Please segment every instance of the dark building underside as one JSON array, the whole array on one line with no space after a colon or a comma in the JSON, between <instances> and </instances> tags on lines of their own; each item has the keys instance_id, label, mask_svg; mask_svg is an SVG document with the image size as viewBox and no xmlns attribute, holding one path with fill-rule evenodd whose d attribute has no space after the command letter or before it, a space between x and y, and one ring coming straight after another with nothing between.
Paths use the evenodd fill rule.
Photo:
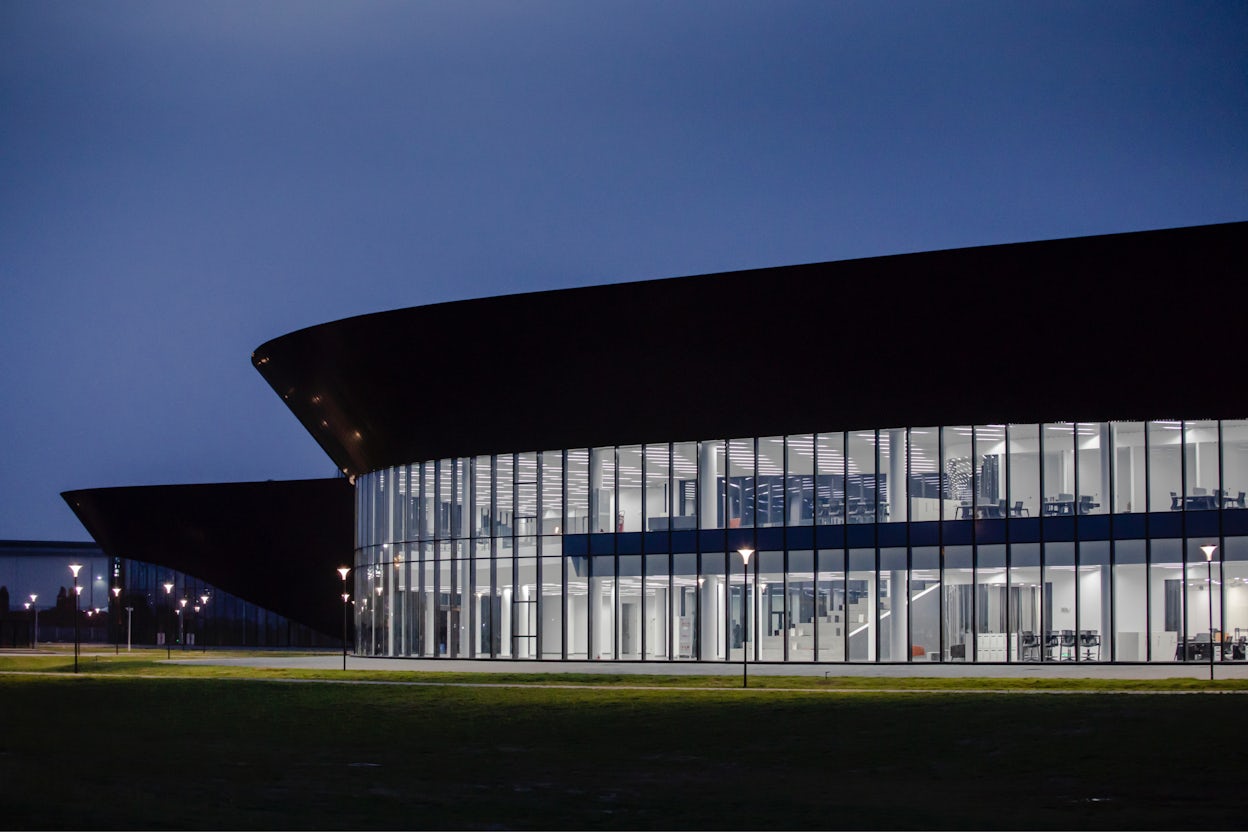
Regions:
<instances>
[{"instance_id":1,"label":"dark building underside","mask_svg":"<svg viewBox=\"0 0 1248 832\"><path fill-rule=\"evenodd\" d=\"M353 489L344 478L316 480L103 488L64 492L63 497L105 554L145 561L194 575L243 599L329 635L338 634L342 625L337 566L350 562L353 543Z\"/></svg>"}]
</instances>

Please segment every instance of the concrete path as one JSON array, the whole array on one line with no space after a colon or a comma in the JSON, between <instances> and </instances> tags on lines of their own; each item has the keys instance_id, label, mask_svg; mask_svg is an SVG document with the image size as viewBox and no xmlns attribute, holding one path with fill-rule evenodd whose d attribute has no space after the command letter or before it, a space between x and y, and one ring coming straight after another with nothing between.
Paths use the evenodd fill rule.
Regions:
<instances>
[{"instance_id":1,"label":"concrete path","mask_svg":"<svg viewBox=\"0 0 1248 832\"><path fill-rule=\"evenodd\" d=\"M1123 679L1210 678L1208 665L1155 664L1151 665L1099 665L1091 663L1067 663L1004 665L935 664L889 665L841 664L835 665L750 663L749 675L903 678L1076 678ZM352 670L494 673L604 673L626 675L711 675L740 676L742 668L740 663L701 664L688 662L558 662L371 658L348 656L347 667ZM338 669L342 667L342 654L292 656L276 653L270 656L230 657L206 653L194 657L171 659L174 664L266 667L271 668ZM1248 679L1248 663L1225 663L1215 667L1215 679Z\"/></svg>"}]
</instances>

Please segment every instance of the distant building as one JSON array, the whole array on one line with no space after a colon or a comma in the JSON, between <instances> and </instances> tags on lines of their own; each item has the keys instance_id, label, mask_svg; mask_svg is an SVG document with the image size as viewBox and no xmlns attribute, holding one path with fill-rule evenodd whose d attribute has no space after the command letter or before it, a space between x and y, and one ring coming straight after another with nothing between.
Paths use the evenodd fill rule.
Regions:
<instances>
[{"instance_id":1,"label":"distant building","mask_svg":"<svg viewBox=\"0 0 1248 832\"><path fill-rule=\"evenodd\" d=\"M167 567L123 557L109 557L96 543L0 540L0 588L8 593L8 605L0 604L0 646L13 647L74 640L73 576L67 566L73 562L80 565L79 636L84 642L131 645L220 646L290 647L324 646L332 641L307 626L243 600L201 579ZM113 587L123 590L114 596Z\"/></svg>"}]
</instances>

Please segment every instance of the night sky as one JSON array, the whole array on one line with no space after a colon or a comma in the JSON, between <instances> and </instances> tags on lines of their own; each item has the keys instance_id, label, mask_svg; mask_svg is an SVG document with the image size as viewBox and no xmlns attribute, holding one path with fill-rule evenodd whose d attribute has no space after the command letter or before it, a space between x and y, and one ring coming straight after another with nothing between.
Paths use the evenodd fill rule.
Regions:
<instances>
[{"instance_id":1,"label":"night sky","mask_svg":"<svg viewBox=\"0 0 1248 832\"><path fill-rule=\"evenodd\" d=\"M371 311L504 293L926 250L1248 219L1248 4L1241 2L608 2L524 3L320 2L105 3L4 0L0 16L0 538L89 539L58 495L61 490L104 486L333 476L335 468L252 368L248 356L258 344L294 329ZM452 351L412 374L453 366L453 344ZM1199 286L1175 286L1176 304Z\"/></svg>"}]
</instances>

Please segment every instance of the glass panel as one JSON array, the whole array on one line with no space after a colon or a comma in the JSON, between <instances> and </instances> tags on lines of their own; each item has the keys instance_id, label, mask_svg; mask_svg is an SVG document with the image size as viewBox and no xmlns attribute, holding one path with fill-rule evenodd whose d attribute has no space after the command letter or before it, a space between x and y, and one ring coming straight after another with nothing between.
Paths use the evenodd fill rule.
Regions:
<instances>
[{"instance_id":1,"label":"glass panel","mask_svg":"<svg viewBox=\"0 0 1248 832\"><path fill-rule=\"evenodd\" d=\"M751 651L750 659L768 662L781 662L785 660L786 641L789 629L785 606L785 582L784 553L780 551L766 551L755 554L758 561L756 581L758 602L756 610L757 624L750 637L758 639L757 649Z\"/></svg>"},{"instance_id":2,"label":"glass panel","mask_svg":"<svg viewBox=\"0 0 1248 832\"><path fill-rule=\"evenodd\" d=\"M1108 423L1078 423L1075 436L1077 452L1077 510L1080 515L1108 513L1110 504L1110 455L1111 443Z\"/></svg>"},{"instance_id":3,"label":"glass panel","mask_svg":"<svg viewBox=\"0 0 1248 832\"><path fill-rule=\"evenodd\" d=\"M643 613L645 632L645 658L650 659L667 659L669 655L669 633L668 624L670 620L668 608L670 581L668 554L650 554L645 557L644 591L643 600L644 608Z\"/></svg>"},{"instance_id":4,"label":"glass panel","mask_svg":"<svg viewBox=\"0 0 1248 832\"><path fill-rule=\"evenodd\" d=\"M815 657L816 590L814 553L810 550L795 550L788 553L788 570L786 591L788 619L788 661L813 661Z\"/></svg>"},{"instance_id":5,"label":"glass panel","mask_svg":"<svg viewBox=\"0 0 1248 832\"><path fill-rule=\"evenodd\" d=\"M757 475L755 490L755 524L760 527L783 526L785 522L785 482L784 473L785 449L783 437L765 437L758 440Z\"/></svg>"},{"instance_id":6,"label":"glass panel","mask_svg":"<svg viewBox=\"0 0 1248 832\"><path fill-rule=\"evenodd\" d=\"M1008 429L1009 460L1009 493L1010 513L1011 517L1028 516L1039 516L1041 504L1039 486L1039 425L1011 425ZM1038 573L1033 582L1039 582Z\"/></svg>"},{"instance_id":7,"label":"glass panel","mask_svg":"<svg viewBox=\"0 0 1248 832\"><path fill-rule=\"evenodd\" d=\"M944 565L942 589L945 648L945 660L957 662L969 661L974 658L973 618L974 614L973 556L971 546L949 546L944 548Z\"/></svg>"},{"instance_id":8,"label":"glass panel","mask_svg":"<svg viewBox=\"0 0 1248 832\"><path fill-rule=\"evenodd\" d=\"M1187 540L1186 591L1186 642L1181 655L1186 661L1208 662L1212 659L1218 661L1224 636L1222 622L1221 596L1223 583L1217 550L1218 538L1195 538ZM1207 561L1204 553L1201 549L1202 544L1214 546L1212 561Z\"/></svg>"},{"instance_id":9,"label":"glass panel","mask_svg":"<svg viewBox=\"0 0 1248 832\"><path fill-rule=\"evenodd\" d=\"M469 536L469 511L472 493L471 468L471 460L467 458L460 458L455 461L455 476L456 480L453 512L452 517L452 535L457 538L465 538ZM463 645L468 646L466 639Z\"/></svg>"},{"instance_id":10,"label":"glass panel","mask_svg":"<svg viewBox=\"0 0 1248 832\"><path fill-rule=\"evenodd\" d=\"M1144 512L1147 508L1146 494L1145 427L1143 422L1116 422L1111 425L1113 441L1113 473L1115 493L1114 511L1118 513Z\"/></svg>"},{"instance_id":11,"label":"glass panel","mask_svg":"<svg viewBox=\"0 0 1248 832\"><path fill-rule=\"evenodd\" d=\"M1225 609L1224 643L1229 640L1229 645L1225 646L1223 658L1238 661L1248 659L1248 571L1248 538L1241 537L1226 538L1223 552L1222 573L1223 585L1222 592Z\"/></svg>"},{"instance_id":12,"label":"glass panel","mask_svg":"<svg viewBox=\"0 0 1248 832\"><path fill-rule=\"evenodd\" d=\"M674 595L672 609L675 658L681 660L692 660L698 656L699 625L699 614L698 605L699 587L703 579L698 577L697 568L697 556L691 553L673 554L673 589Z\"/></svg>"},{"instance_id":13,"label":"glass panel","mask_svg":"<svg viewBox=\"0 0 1248 832\"><path fill-rule=\"evenodd\" d=\"M1181 446L1182 432L1181 421L1148 422L1149 503L1149 511L1182 510Z\"/></svg>"},{"instance_id":14,"label":"glass panel","mask_svg":"<svg viewBox=\"0 0 1248 832\"><path fill-rule=\"evenodd\" d=\"M1070 542L1049 542L1044 545L1045 607L1043 614L1046 625L1046 660L1059 661L1073 661L1076 655L1077 643L1075 634L1077 629L1074 551L1074 544ZM1046 434L1046 458L1049 453Z\"/></svg>"},{"instance_id":15,"label":"glass panel","mask_svg":"<svg viewBox=\"0 0 1248 832\"><path fill-rule=\"evenodd\" d=\"M844 564L845 554L842 549L820 550L817 555L816 646L816 660L824 662L845 662L846 622L846 588Z\"/></svg>"},{"instance_id":16,"label":"glass panel","mask_svg":"<svg viewBox=\"0 0 1248 832\"><path fill-rule=\"evenodd\" d=\"M671 467L670 446L666 443L645 445L645 531L662 531L668 529L670 524L671 502L669 491Z\"/></svg>"},{"instance_id":17,"label":"glass panel","mask_svg":"<svg viewBox=\"0 0 1248 832\"><path fill-rule=\"evenodd\" d=\"M728 528L750 527L754 525L755 486L754 471L754 440L750 438L730 440L729 445L729 478L727 490Z\"/></svg>"},{"instance_id":18,"label":"glass panel","mask_svg":"<svg viewBox=\"0 0 1248 832\"><path fill-rule=\"evenodd\" d=\"M583 534L588 532L589 526L588 467L589 453L586 449L572 449L567 452L567 502L566 533L571 534Z\"/></svg>"},{"instance_id":19,"label":"glass panel","mask_svg":"<svg viewBox=\"0 0 1248 832\"><path fill-rule=\"evenodd\" d=\"M974 429L975 451L974 469L975 483L975 500L977 517L999 519L1009 516L1006 492L1005 471L1005 425L976 425Z\"/></svg>"},{"instance_id":20,"label":"glass panel","mask_svg":"<svg viewBox=\"0 0 1248 832\"><path fill-rule=\"evenodd\" d=\"M477 537L488 537L492 535L492 522L493 517L492 500L493 476L492 458L488 456L477 456L474 462L474 477L475 501L473 513L473 535Z\"/></svg>"},{"instance_id":21,"label":"glass panel","mask_svg":"<svg viewBox=\"0 0 1248 832\"><path fill-rule=\"evenodd\" d=\"M563 631L563 616L562 557L558 555L543 555L541 559L541 630L542 658L557 659L562 658Z\"/></svg>"},{"instance_id":22,"label":"glass panel","mask_svg":"<svg viewBox=\"0 0 1248 832\"><path fill-rule=\"evenodd\" d=\"M408 514L407 509L408 501L408 466L397 466L394 470L394 487L392 491L393 502L390 509L391 521L391 542L405 542L408 538L406 523Z\"/></svg>"},{"instance_id":23,"label":"glass panel","mask_svg":"<svg viewBox=\"0 0 1248 832\"><path fill-rule=\"evenodd\" d=\"M433 544L427 543L421 545L421 592L422 600L420 634L421 655L428 657L436 656L438 644L435 620L437 615L436 572Z\"/></svg>"},{"instance_id":24,"label":"glass panel","mask_svg":"<svg viewBox=\"0 0 1248 832\"><path fill-rule=\"evenodd\" d=\"M673 498L671 526L673 530L692 530L697 528L698 494L698 446L696 442L674 443L672 454L673 480Z\"/></svg>"},{"instance_id":25,"label":"glass panel","mask_svg":"<svg viewBox=\"0 0 1248 832\"><path fill-rule=\"evenodd\" d=\"M494 608L497 627L494 636L494 645L495 655L501 658L510 658L513 654L513 635L515 618L514 591L512 560L508 558L495 558Z\"/></svg>"},{"instance_id":26,"label":"glass panel","mask_svg":"<svg viewBox=\"0 0 1248 832\"><path fill-rule=\"evenodd\" d=\"M567 582L566 605L567 633L567 659L588 659L588 626L589 558L584 556L566 556Z\"/></svg>"},{"instance_id":27,"label":"glass panel","mask_svg":"<svg viewBox=\"0 0 1248 832\"><path fill-rule=\"evenodd\" d=\"M699 658L704 661L725 661L728 636L726 627L727 615L727 588L725 572L726 556L722 553L702 553L700 557L699 590L698 606L700 613ZM732 570L739 574L740 563Z\"/></svg>"},{"instance_id":28,"label":"glass panel","mask_svg":"<svg viewBox=\"0 0 1248 832\"><path fill-rule=\"evenodd\" d=\"M904 427L879 431L878 437L879 459L879 482L876 515L882 522L906 522L907 517L906 470L906 432Z\"/></svg>"},{"instance_id":29,"label":"glass panel","mask_svg":"<svg viewBox=\"0 0 1248 832\"><path fill-rule=\"evenodd\" d=\"M563 463L561 451L546 451L541 453L541 501L540 505L541 521L541 535L557 535L561 533L562 523Z\"/></svg>"},{"instance_id":30,"label":"glass panel","mask_svg":"<svg viewBox=\"0 0 1248 832\"><path fill-rule=\"evenodd\" d=\"M538 603L539 594L536 558L516 558L516 589L514 609L514 650L516 659L537 659L537 637Z\"/></svg>"},{"instance_id":31,"label":"glass panel","mask_svg":"<svg viewBox=\"0 0 1248 832\"><path fill-rule=\"evenodd\" d=\"M533 452L517 453L515 473L516 504L514 515L516 534L524 536L538 534L538 473L537 454Z\"/></svg>"},{"instance_id":32,"label":"glass panel","mask_svg":"<svg viewBox=\"0 0 1248 832\"><path fill-rule=\"evenodd\" d=\"M808 526L813 524L814 512L814 434L788 436L786 446L787 481L786 510L787 524L791 526Z\"/></svg>"},{"instance_id":33,"label":"glass panel","mask_svg":"<svg viewBox=\"0 0 1248 832\"><path fill-rule=\"evenodd\" d=\"M1010 632L1016 636L1011 640L1012 660L1025 662L1040 661L1047 647L1043 630L1040 558L1040 545L1032 543L1010 545L1011 566L1010 571Z\"/></svg>"},{"instance_id":34,"label":"glass panel","mask_svg":"<svg viewBox=\"0 0 1248 832\"><path fill-rule=\"evenodd\" d=\"M495 460L495 480L494 535L501 537L511 537L515 532L513 513L514 495L514 454L499 454Z\"/></svg>"},{"instance_id":35,"label":"glass panel","mask_svg":"<svg viewBox=\"0 0 1248 832\"><path fill-rule=\"evenodd\" d=\"M847 602L848 656L850 661L875 661L876 656L875 607L877 589L873 549L852 549L848 551L849 565L846 587Z\"/></svg>"},{"instance_id":36,"label":"glass panel","mask_svg":"<svg viewBox=\"0 0 1248 832\"><path fill-rule=\"evenodd\" d=\"M1181 645L1184 639L1183 625L1185 596L1181 541L1174 539L1157 539L1150 541L1151 557L1149 592L1150 598L1151 660L1157 662L1170 662L1181 659Z\"/></svg>"},{"instance_id":37,"label":"glass panel","mask_svg":"<svg viewBox=\"0 0 1248 832\"><path fill-rule=\"evenodd\" d=\"M753 600L755 584L752 579L757 563L752 560L747 564L742 559L739 553L733 552L727 555L729 573L728 622L728 661L742 661L748 652L757 650L757 638L753 631L753 623L756 617ZM751 655L750 660L756 660Z\"/></svg>"},{"instance_id":38,"label":"glass panel","mask_svg":"<svg viewBox=\"0 0 1248 832\"><path fill-rule=\"evenodd\" d=\"M909 661L910 652L908 638L908 577L905 547L889 547L880 549L879 644L879 661Z\"/></svg>"},{"instance_id":39,"label":"glass panel","mask_svg":"<svg viewBox=\"0 0 1248 832\"><path fill-rule=\"evenodd\" d=\"M911 428L909 443L909 509L911 519L916 522L937 521L941 519L941 484L939 442L939 428ZM931 652L938 654L938 645L930 644ZM950 512L951 519L955 512Z\"/></svg>"},{"instance_id":40,"label":"glass panel","mask_svg":"<svg viewBox=\"0 0 1248 832\"><path fill-rule=\"evenodd\" d=\"M1000 544L980 545L977 550L976 593L976 662L1005 662L1009 660L1010 651L1008 642L1007 613L1007 598L1008 594L1005 565L1006 547Z\"/></svg>"},{"instance_id":41,"label":"glass panel","mask_svg":"<svg viewBox=\"0 0 1248 832\"><path fill-rule=\"evenodd\" d=\"M1222 423L1223 477L1223 488L1226 493L1223 506L1228 509L1248 509L1248 501L1245 493L1248 489L1248 420L1229 420Z\"/></svg>"},{"instance_id":42,"label":"glass panel","mask_svg":"<svg viewBox=\"0 0 1248 832\"><path fill-rule=\"evenodd\" d=\"M846 490L847 513L848 523L875 523L876 487L875 431L856 431L847 434L847 486Z\"/></svg>"},{"instance_id":43,"label":"glass panel","mask_svg":"<svg viewBox=\"0 0 1248 832\"><path fill-rule=\"evenodd\" d=\"M1109 541L1082 541L1078 547L1078 604L1077 657L1079 661L1108 661L1110 657L1107 635L1110 631L1111 588L1109 560L1110 546Z\"/></svg>"},{"instance_id":44,"label":"glass panel","mask_svg":"<svg viewBox=\"0 0 1248 832\"><path fill-rule=\"evenodd\" d=\"M611 556L593 556L591 560L590 597L591 639L592 648L590 657L596 660L613 660L615 656L615 559Z\"/></svg>"},{"instance_id":45,"label":"glass panel","mask_svg":"<svg viewBox=\"0 0 1248 832\"><path fill-rule=\"evenodd\" d=\"M1064 516L1073 515L1075 510L1074 481L1074 424L1069 422L1044 424L1043 429L1043 467L1041 472L1043 487L1043 512L1045 516ZM1069 623L1072 629L1074 625L1073 619Z\"/></svg>"},{"instance_id":46,"label":"glass panel","mask_svg":"<svg viewBox=\"0 0 1248 832\"><path fill-rule=\"evenodd\" d=\"M1147 660L1147 636L1148 630L1145 552L1146 545L1144 540L1119 540L1114 543L1114 575L1115 659L1121 662L1141 662ZM1139 434L1142 443L1142 428Z\"/></svg>"},{"instance_id":47,"label":"glass panel","mask_svg":"<svg viewBox=\"0 0 1248 832\"><path fill-rule=\"evenodd\" d=\"M488 540L477 541L475 549L474 568L475 575L473 592L474 614L477 636L474 640L473 655L479 657L492 657L495 647L495 624L497 612L494 600L491 571L490 544Z\"/></svg>"},{"instance_id":48,"label":"glass panel","mask_svg":"<svg viewBox=\"0 0 1248 832\"><path fill-rule=\"evenodd\" d=\"M618 449L618 504L616 529L622 532L638 532L642 530L642 451L640 445L622 446Z\"/></svg>"},{"instance_id":49,"label":"glass panel","mask_svg":"<svg viewBox=\"0 0 1248 832\"><path fill-rule=\"evenodd\" d=\"M444 657L450 657L456 655L459 629L455 562L451 556L450 543L443 542L438 545L437 578L438 582L437 607L435 622L436 655Z\"/></svg>"},{"instance_id":50,"label":"glass panel","mask_svg":"<svg viewBox=\"0 0 1248 832\"><path fill-rule=\"evenodd\" d=\"M816 501L815 510L816 523L821 525L845 523L846 513L844 435L840 433L819 434L816 439L817 476L815 494Z\"/></svg>"},{"instance_id":51,"label":"glass panel","mask_svg":"<svg viewBox=\"0 0 1248 832\"><path fill-rule=\"evenodd\" d=\"M1185 506L1187 510L1213 510L1221 507L1223 503L1219 461L1218 429L1216 420L1204 421L1188 421L1183 426L1186 493Z\"/></svg>"},{"instance_id":52,"label":"glass panel","mask_svg":"<svg viewBox=\"0 0 1248 832\"><path fill-rule=\"evenodd\" d=\"M942 427L943 445L942 467L943 479L942 498L950 502L944 513L944 520L974 519L974 509L972 442L973 430L970 426Z\"/></svg>"},{"instance_id":53,"label":"glass panel","mask_svg":"<svg viewBox=\"0 0 1248 832\"><path fill-rule=\"evenodd\" d=\"M474 624L471 619L472 608L471 597L473 575L470 542L465 540L455 544L456 557L455 566L457 571L456 580L456 592L453 599L455 618L454 623L457 627L454 641L454 651L452 655L458 658L467 658L471 656Z\"/></svg>"},{"instance_id":54,"label":"glass panel","mask_svg":"<svg viewBox=\"0 0 1248 832\"><path fill-rule=\"evenodd\" d=\"M642 611L642 560L640 555L621 555L618 559L618 574L617 578L619 658L623 660L636 660L641 658L643 646ZM640 471L638 467L638 481L640 481Z\"/></svg>"},{"instance_id":55,"label":"glass panel","mask_svg":"<svg viewBox=\"0 0 1248 832\"><path fill-rule=\"evenodd\" d=\"M942 657L940 623L940 547L927 547L913 547L912 552L912 569L910 583L910 607L909 620L912 661L940 661Z\"/></svg>"},{"instance_id":56,"label":"glass panel","mask_svg":"<svg viewBox=\"0 0 1248 832\"><path fill-rule=\"evenodd\" d=\"M450 538L451 530L452 508L454 504L454 468L453 459L437 460L436 487L437 511L435 521L435 537L440 540Z\"/></svg>"},{"instance_id":57,"label":"glass panel","mask_svg":"<svg viewBox=\"0 0 1248 832\"><path fill-rule=\"evenodd\" d=\"M432 540L434 536L434 525L436 514L436 462L423 462L421 466L421 513L420 540Z\"/></svg>"},{"instance_id":58,"label":"glass panel","mask_svg":"<svg viewBox=\"0 0 1248 832\"><path fill-rule=\"evenodd\" d=\"M720 441L707 440L699 443L700 521L700 529L724 528L724 483L723 476L725 472L724 443Z\"/></svg>"},{"instance_id":59,"label":"glass panel","mask_svg":"<svg viewBox=\"0 0 1248 832\"><path fill-rule=\"evenodd\" d=\"M591 450L590 460L590 489L589 493L591 521L590 525L591 533L610 533L616 531L615 500L615 447L602 447Z\"/></svg>"}]
</instances>

